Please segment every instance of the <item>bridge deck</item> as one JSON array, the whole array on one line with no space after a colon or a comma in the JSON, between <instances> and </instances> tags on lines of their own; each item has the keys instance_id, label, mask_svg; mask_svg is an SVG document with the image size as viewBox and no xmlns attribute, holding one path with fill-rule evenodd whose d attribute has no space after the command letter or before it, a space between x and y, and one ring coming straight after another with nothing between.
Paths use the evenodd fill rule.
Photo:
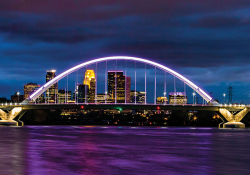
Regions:
<instances>
[{"instance_id":1,"label":"bridge deck","mask_svg":"<svg viewBox=\"0 0 250 175\"><path fill-rule=\"evenodd\" d=\"M156 104L158 105L150 104L146 104L148 105L142 104L39 104L33 105L8 105L0 106L0 110L1 109L5 110L12 109L15 107L22 107L24 111L25 110L29 110L56 109L119 109L126 110L124 109L137 110L183 110L198 111L202 110L209 111L219 111L220 108L224 108L228 110L229 111L240 111L247 107L243 107L237 106L238 107L233 106L231 107L227 106L227 107L223 106L195 105L168 105Z\"/></svg>"}]
</instances>

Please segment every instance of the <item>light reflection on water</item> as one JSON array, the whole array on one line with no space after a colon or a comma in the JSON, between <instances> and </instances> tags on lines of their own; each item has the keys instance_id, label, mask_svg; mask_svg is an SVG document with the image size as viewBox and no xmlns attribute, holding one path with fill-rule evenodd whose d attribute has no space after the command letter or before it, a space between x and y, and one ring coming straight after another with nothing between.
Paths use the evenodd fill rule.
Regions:
<instances>
[{"instance_id":1,"label":"light reflection on water","mask_svg":"<svg viewBox=\"0 0 250 175\"><path fill-rule=\"evenodd\" d=\"M173 175L178 174L249 174L248 170L250 159L250 133L249 129L237 129L200 128L168 127L111 127L57 126L27 126L23 127L0 127L1 136L0 139L0 174L32 174L41 175L48 174L52 175L61 174L84 174L91 175L99 174L103 175L118 174L169 174Z\"/></svg>"}]
</instances>

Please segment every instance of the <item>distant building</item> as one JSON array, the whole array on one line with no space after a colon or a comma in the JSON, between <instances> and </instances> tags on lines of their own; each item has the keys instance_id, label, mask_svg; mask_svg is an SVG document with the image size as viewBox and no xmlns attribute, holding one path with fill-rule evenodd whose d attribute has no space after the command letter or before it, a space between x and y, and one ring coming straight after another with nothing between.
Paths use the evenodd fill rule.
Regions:
<instances>
[{"instance_id":1,"label":"distant building","mask_svg":"<svg viewBox=\"0 0 250 175\"><path fill-rule=\"evenodd\" d=\"M98 94L97 95L97 103L105 103L105 93L100 93ZM110 94L107 94L106 98L107 96L107 103L112 103L112 99Z\"/></svg>"},{"instance_id":2,"label":"distant building","mask_svg":"<svg viewBox=\"0 0 250 175\"><path fill-rule=\"evenodd\" d=\"M187 97L185 92L169 92L169 104L187 104Z\"/></svg>"},{"instance_id":3,"label":"distant building","mask_svg":"<svg viewBox=\"0 0 250 175\"><path fill-rule=\"evenodd\" d=\"M126 102L130 103L130 99L131 81L131 77L126 77L123 75L123 71L115 70L111 71L108 71L108 94L110 94L113 103L116 100L117 103L125 103L125 95L126 97Z\"/></svg>"},{"instance_id":4,"label":"distant building","mask_svg":"<svg viewBox=\"0 0 250 175\"><path fill-rule=\"evenodd\" d=\"M157 99L156 103L159 104L167 104L168 102L168 101L167 97L157 97Z\"/></svg>"},{"instance_id":5,"label":"distant building","mask_svg":"<svg viewBox=\"0 0 250 175\"><path fill-rule=\"evenodd\" d=\"M130 94L131 98L131 103L135 103L135 99L136 99L136 103L145 103L145 92L140 91L136 91L136 94L134 90L132 90Z\"/></svg>"},{"instance_id":6,"label":"distant building","mask_svg":"<svg viewBox=\"0 0 250 175\"><path fill-rule=\"evenodd\" d=\"M126 77L126 102L129 103L131 102L131 94L130 96L131 92L131 77Z\"/></svg>"},{"instance_id":7,"label":"distant building","mask_svg":"<svg viewBox=\"0 0 250 175\"><path fill-rule=\"evenodd\" d=\"M11 101L15 103L19 103L23 101L24 101L24 95L20 95L20 92L15 92L15 95L11 95Z\"/></svg>"},{"instance_id":8,"label":"distant building","mask_svg":"<svg viewBox=\"0 0 250 175\"><path fill-rule=\"evenodd\" d=\"M59 105L61 103L67 103L71 102L71 91L66 92L65 90L59 90L58 93L58 101Z\"/></svg>"},{"instance_id":9,"label":"distant building","mask_svg":"<svg viewBox=\"0 0 250 175\"><path fill-rule=\"evenodd\" d=\"M93 103L95 102L95 98L96 82L96 78L94 70L88 70L85 72L85 76L84 80L83 85L87 85L88 87L88 88L87 92L88 96L87 98L89 98L88 101L88 103ZM87 88L83 88L86 89L87 89Z\"/></svg>"},{"instance_id":10,"label":"distant building","mask_svg":"<svg viewBox=\"0 0 250 175\"><path fill-rule=\"evenodd\" d=\"M41 88L39 87L41 86L36 83L26 83L28 84L24 85L24 99L26 99L39 88Z\"/></svg>"},{"instance_id":11,"label":"distant building","mask_svg":"<svg viewBox=\"0 0 250 175\"><path fill-rule=\"evenodd\" d=\"M51 103L55 103L56 100L57 102L58 90L58 83L53 84L47 91L46 89L46 102L49 103L47 102ZM46 79L46 83L48 82L52 79L56 77L55 72L56 74L56 70L47 70Z\"/></svg>"},{"instance_id":12,"label":"distant building","mask_svg":"<svg viewBox=\"0 0 250 175\"><path fill-rule=\"evenodd\" d=\"M94 70L93 70L87 69L89 70L86 70L84 79L83 83L84 85L88 85L89 86L89 90L90 88L91 80L95 80L96 78L95 79L95 74Z\"/></svg>"},{"instance_id":13,"label":"distant building","mask_svg":"<svg viewBox=\"0 0 250 175\"><path fill-rule=\"evenodd\" d=\"M77 93L76 98L79 104L80 103L85 103L85 99L87 104L89 100L89 87L90 86L81 84L77 86Z\"/></svg>"}]
</instances>

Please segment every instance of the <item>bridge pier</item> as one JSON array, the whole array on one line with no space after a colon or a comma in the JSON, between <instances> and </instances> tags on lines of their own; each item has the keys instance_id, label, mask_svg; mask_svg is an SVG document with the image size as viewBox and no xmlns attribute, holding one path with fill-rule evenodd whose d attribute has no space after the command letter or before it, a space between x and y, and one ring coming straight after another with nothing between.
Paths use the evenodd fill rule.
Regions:
<instances>
[{"instance_id":1,"label":"bridge pier","mask_svg":"<svg viewBox=\"0 0 250 175\"><path fill-rule=\"evenodd\" d=\"M224 122L219 124L219 128L245 128L245 124L241 122L240 122L245 116L248 112L249 112L247 108L246 108L239 112L235 115L234 115L226 109L224 108L220 108L218 113L221 117L221 118L223 121Z\"/></svg>"},{"instance_id":2,"label":"bridge pier","mask_svg":"<svg viewBox=\"0 0 250 175\"><path fill-rule=\"evenodd\" d=\"M19 120L26 111L24 111L23 112L22 107L16 107L12 108L8 109L8 108L5 110L0 109L0 116L1 120L0 121L0 125L8 125L19 126L23 126L23 122ZM20 117L16 120L18 121L13 120L18 116Z\"/></svg>"}]
</instances>

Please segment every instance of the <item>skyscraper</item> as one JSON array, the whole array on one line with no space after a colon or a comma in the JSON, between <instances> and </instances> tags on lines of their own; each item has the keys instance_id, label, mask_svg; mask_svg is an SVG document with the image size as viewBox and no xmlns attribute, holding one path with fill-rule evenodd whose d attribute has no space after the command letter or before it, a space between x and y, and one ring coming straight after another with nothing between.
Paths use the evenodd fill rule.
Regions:
<instances>
[{"instance_id":1,"label":"skyscraper","mask_svg":"<svg viewBox=\"0 0 250 175\"><path fill-rule=\"evenodd\" d=\"M86 98L90 100L87 101L90 103L94 103L95 101L95 97L96 83L96 79L94 70L88 70L85 72L85 76L84 80L83 85L87 85L89 87L87 88L84 87L84 91L86 88L87 92L88 97L83 96Z\"/></svg>"},{"instance_id":2,"label":"skyscraper","mask_svg":"<svg viewBox=\"0 0 250 175\"><path fill-rule=\"evenodd\" d=\"M131 79L130 77L126 77L123 75L123 71L113 70L115 71L108 71L108 94L110 94L113 102L116 100L117 103L124 103L125 101L125 92L126 94L126 101L129 102L130 100L130 93L131 83ZM125 91L126 89L126 93Z\"/></svg>"},{"instance_id":3,"label":"skyscraper","mask_svg":"<svg viewBox=\"0 0 250 175\"><path fill-rule=\"evenodd\" d=\"M115 89L115 75L117 78L123 76L123 71L114 70L112 71L108 71L108 93L111 94L112 94L112 98L114 98L113 96L115 92L113 92ZM117 81L118 83L118 80Z\"/></svg>"},{"instance_id":4,"label":"skyscraper","mask_svg":"<svg viewBox=\"0 0 250 175\"><path fill-rule=\"evenodd\" d=\"M91 80L95 80L95 75L94 70L88 70L90 69L86 70L85 75L85 77L83 83L84 85L88 85L89 86L89 90L90 88Z\"/></svg>"},{"instance_id":5,"label":"skyscraper","mask_svg":"<svg viewBox=\"0 0 250 175\"><path fill-rule=\"evenodd\" d=\"M46 102L55 103L55 101L59 101L57 100L58 92L58 83L53 84L47 91L46 89ZM56 77L55 72L57 71L55 70L47 70L46 81L46 83L50 81L52 79Z\"/></svg>"}]
</instances>

